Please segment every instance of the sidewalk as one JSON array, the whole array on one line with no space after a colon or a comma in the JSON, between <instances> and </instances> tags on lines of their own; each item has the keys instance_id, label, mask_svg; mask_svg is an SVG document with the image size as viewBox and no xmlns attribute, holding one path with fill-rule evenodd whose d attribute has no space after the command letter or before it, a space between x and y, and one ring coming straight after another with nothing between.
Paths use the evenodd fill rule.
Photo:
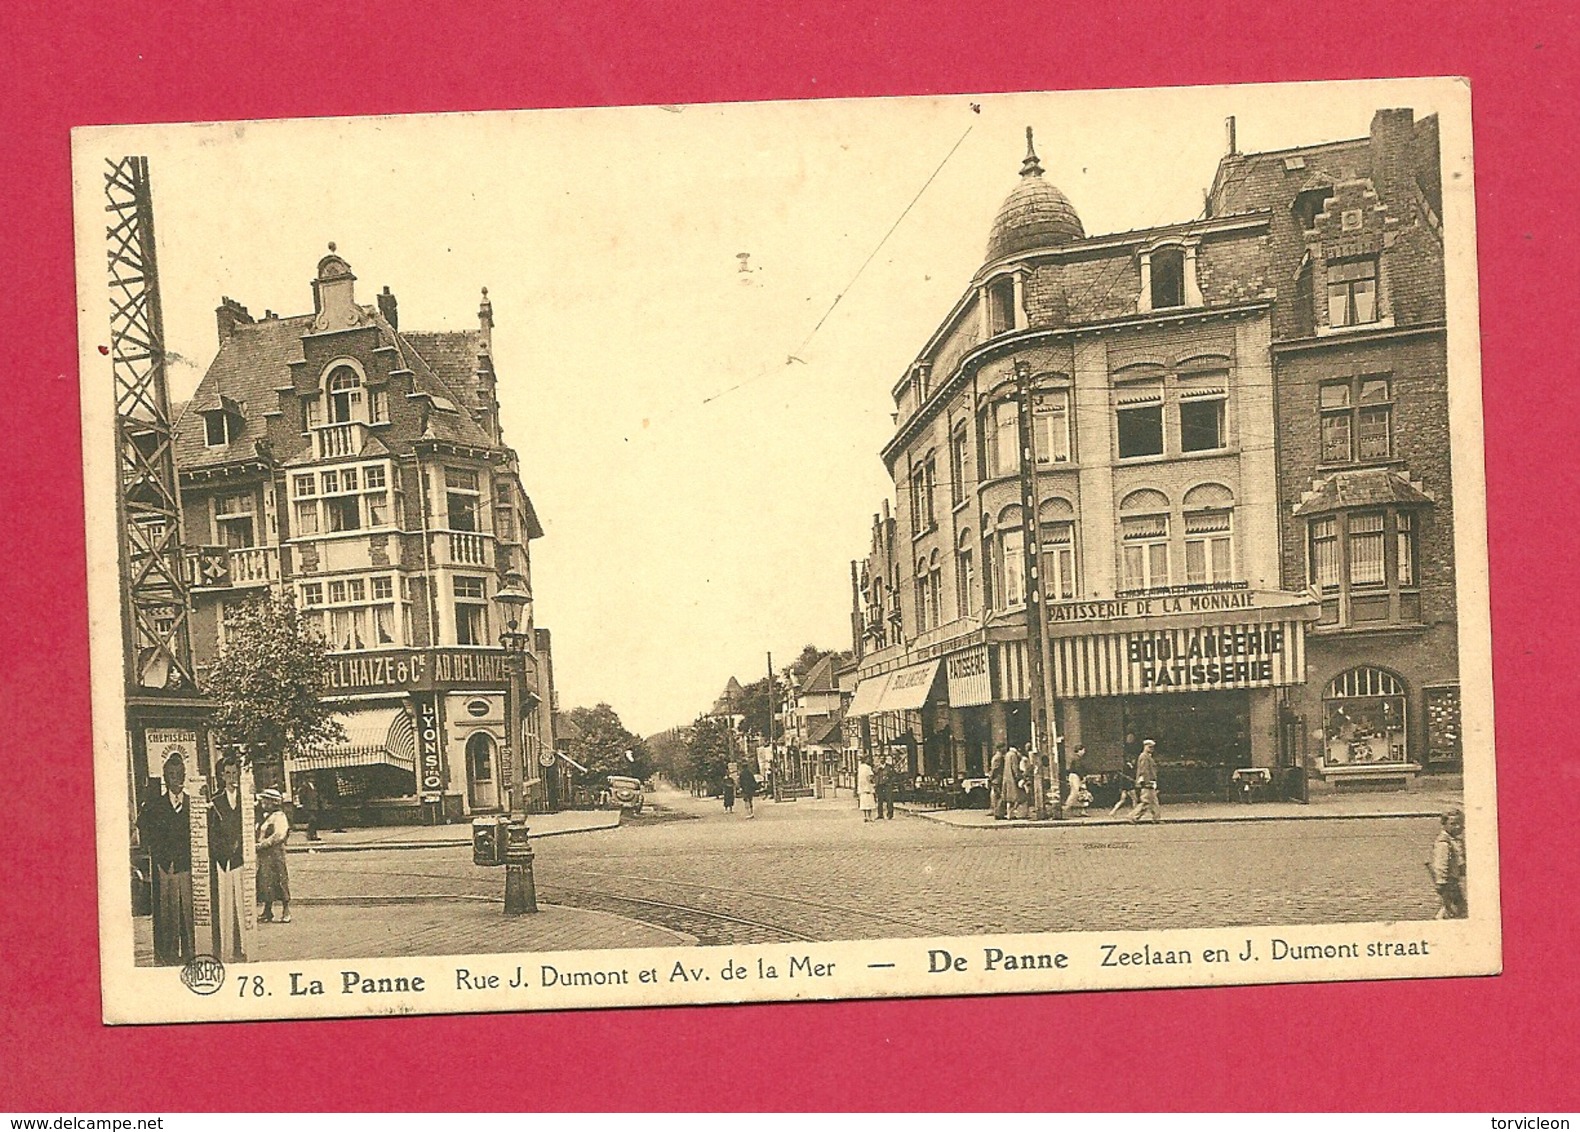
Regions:
<instances>
[{"instance_id":1,"label":"sidewalk","mask_svg":"<svg viewBox=\"0 0 1580 1132\"><path fill-rule=\"evenodd\" d=\"M1161 807L1163 822L1171 824L1260 821L1311 820L1345 820L1438 817L1447 807L1464 804L1459 778L1406 790L1374 793L1328 794L1314 797L1310 803L1272 802L1246 804L1237 802L1170 802L1164 797ZM1034 827L1070 828L1129 824L1124 810L1112 817L1106 809L1094 809L1085 817L1055 821L995 820L989 810L935 810L901 802L897 807L917 817L960 828L990 829L997 830Z\"/></svg>"},{"instance_id":2,"label":"sidewalk","mask_svg":"<svg viewBox=\"0 0 1580 1132\"><path fill-rule=\"evenodd\" d=\"M255 960L262 962L511 953L522 954L562 950L694 946L694 936L604 912L540 903L540 913L505 917L500 899L446 898L419 903L370 905L293 903L291 924L259 924ZM134 918L134 953L137 966L151 966L153 959L151 918L144 916Z\"/></svg>"},{"instance_id":3,"label":"sidewalk","mask_svg":"<svg viewBox=\"0 0 1580 1132\"><path fill-rule=\"evenodd\" d=\"M314 842L307 841L304 831L293 826L293 836L287 847L288 853L323 853L464 846L471 844L471 824L468 820L439 826L402 826L355 828L341 832L321 831L321 840ZM527 821L531 839L617 828L620 823L622 810L571 811L529 815Z\"/></svg>"}]
</instances>

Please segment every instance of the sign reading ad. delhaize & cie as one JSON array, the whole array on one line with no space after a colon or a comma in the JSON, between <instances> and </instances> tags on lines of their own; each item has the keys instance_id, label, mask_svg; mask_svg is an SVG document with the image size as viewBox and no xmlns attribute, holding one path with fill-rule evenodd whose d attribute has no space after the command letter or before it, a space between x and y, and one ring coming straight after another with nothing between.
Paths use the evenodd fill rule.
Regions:
<instances>
[{"instance_id":1,"label":"sign reading ad. delhaize & cie","mask_svg":"<svg viewBox=\"0 0 1580 1132\"><path fill-rule=\"evenodd\" d=\"M503 688L508 680L507 660L503 652L461 649L433 649L429 650L393 650L335 657L330 660L329 688L334 691L350 692L385 691L402 692L440 690L450 688Z\"/></svg>"}]
</instances>

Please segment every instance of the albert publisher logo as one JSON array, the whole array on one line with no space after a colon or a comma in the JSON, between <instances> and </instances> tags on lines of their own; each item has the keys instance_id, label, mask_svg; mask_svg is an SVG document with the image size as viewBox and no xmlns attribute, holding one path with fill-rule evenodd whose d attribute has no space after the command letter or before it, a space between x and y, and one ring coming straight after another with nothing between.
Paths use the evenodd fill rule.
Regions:
<instances>
[{"instance_id":1,"label":"albert publisher logo","mask_svg":"<svg viewBox=\"0 0 1580 1132\"><path fill-rule=\"evenodd\" d=\"M186 964L181 973L181 980L190 990L199 995L210 995L216 993L224 983L226 974L224 965L212 955L199 955Z\"/></svg>"}]
</instances>

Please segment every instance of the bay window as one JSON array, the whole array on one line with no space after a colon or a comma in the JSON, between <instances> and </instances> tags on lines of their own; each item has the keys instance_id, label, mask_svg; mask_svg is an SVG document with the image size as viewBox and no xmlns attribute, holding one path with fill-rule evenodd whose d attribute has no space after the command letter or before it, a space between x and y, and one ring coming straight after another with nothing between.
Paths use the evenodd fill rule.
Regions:
<instances>
[{"instance_id":1,"label":"bay window","mask_svg":"<svg viewBox=\"0 0 1580 1132\"><path fill-rule=\"evenodd\" d=\"M1418 570L1418 512L1400 507L1332 512L1310 517L1307 522L1308 581L1323 599L1318 628L1359 627L1376 624L1418 624L1421 616Z\"/></svg>"}]
</instances>

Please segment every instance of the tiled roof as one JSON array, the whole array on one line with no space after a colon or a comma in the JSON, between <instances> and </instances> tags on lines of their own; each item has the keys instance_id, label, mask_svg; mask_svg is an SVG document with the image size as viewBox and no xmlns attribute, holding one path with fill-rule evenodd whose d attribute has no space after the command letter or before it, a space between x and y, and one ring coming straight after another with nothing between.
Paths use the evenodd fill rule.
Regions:
<instances>
[{"instance_id":1,"label":"tiled roof","mask_svg":"<svg viewBox=\"0 0 1580 1132\"><path fill-rule=\"evenodd\" d=\"M479 330L445 332L400 332L402 336L459 397L458 404L465 412L479 405L477 377L478 359L481 344Z\"/></svg>"},{"instance_id":2,"label":"tiled roof","mask_svg":"<svg viewBox=\"0 0 1580 1132\"><path fill-rule=\"evenodd\" d=\"M174 452L178 467L187 468L223 464L256 457L256 443L268 437L264 413L278 408L276 389L291 385L290 361L301 359L300 337L312 327L313 315L268 319L238 325L222 346L175 425ZM202 412L221 408L221 395L235 401L244 409L240 427L226 447L206 447ZM275 453L286 458L294 453Z\"/></svg>"},{"instance_id":3,"label":"tiled roof","mask_svg":"<svg viewBox=\"0 0 1580 1132\"><path fill-rule=\"evenodd\" d=\"M738 709L741 698L744 694L744 690L736 678L732 675L728 681L726 687L717 699L709 713L710 716L720 716L738 713Z\"/></svg>"},{"instance_id":4,"label":"tiled roof","mask_svg":"<svg viewBox=\"0 0 1580 1132\"><path fill-rule=\"evenodd\" d=\"M175 458L182 469L218 465L256 458L258 442L268 437L264 414L278 409L278 389L292 385L290 362L302 359L301 337L312 329L312 314L238 324L224 342L175 424ZM432 439L482 448L493 447L493 441L470 414L477 403L476 363L477 332L397 333L374 308L364 308L386 343L395 345L402 365L412 371L414 391L428 396L431 407L424 436ZM239 425L226 447L207 447L203 412L223 407L240 411ZM273 455L286 462L311 450L304 443Z\"/></svg>"},{"instance_id":5,"label":"tiled roof","mask_svg":"<svg viewBox=\"0 0 1580 1132\"><path fill-rule=\"evenodd\" d=\"M802 695L837 691L834 675L835 664L838 658L836 653L828 653L819 659L806 674L799 690Z\"/></svg>"},{"instance_id":6,"label":"tiled roof","mask_svg":"<svg viewBox=\"0 0 1580 1132\"><path fill-rule=\"evenodd\" d=\"M1391 504L1417 505L1434 501L1432 495L1400 474L1387 469L1376 468L1339 472L1320 480L1313 481L1312 490L1306 493L1295 509L1295 515L1304 516L1351 508L1385 506Z\"/></svg>"},{"instance_id":7,"label":"tiled roof","mask_svg":"<svg viewBox=\"0 0 1580 1132\"><path fill-rule=\"evenodd\" d=\"M810 721L807 741L808 745L835 746L843 746L843 737L841 721L839 717L829 717L818 721Z\"/></svg>"}]
</instances>

